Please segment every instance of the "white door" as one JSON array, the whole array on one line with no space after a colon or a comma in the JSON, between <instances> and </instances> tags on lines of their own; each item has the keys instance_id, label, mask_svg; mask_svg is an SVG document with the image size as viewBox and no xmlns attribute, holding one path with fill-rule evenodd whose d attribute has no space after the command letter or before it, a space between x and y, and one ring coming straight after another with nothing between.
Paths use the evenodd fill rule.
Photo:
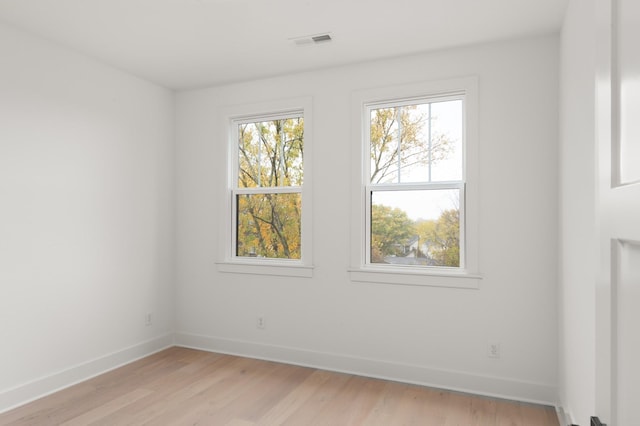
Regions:
<instances>
[{"instance_id":1,"label":"white door","mask_svg":"<svg viewBox=\"0 0 640 426\"><path fill-rule=\"evenodd\" d=\"M629 426L640 425L640 0L598 0L597 108L596 119L598 143L598 164L599 190L597 199L600 263L596 297L596 361L597 365L596 384L597 414L601 421L611 426Z\"/></svg>"}]
</instances>

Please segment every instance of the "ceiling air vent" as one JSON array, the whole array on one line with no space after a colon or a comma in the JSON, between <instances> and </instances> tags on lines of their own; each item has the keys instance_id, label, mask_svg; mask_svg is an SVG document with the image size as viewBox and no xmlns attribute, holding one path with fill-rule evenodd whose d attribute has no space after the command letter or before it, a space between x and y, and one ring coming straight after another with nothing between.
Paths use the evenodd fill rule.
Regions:
<instances>
[{"instance_id":1,"label":"ceiling air vent","mask_svg":"<svg viewBox=\"0 0 640 426\"><path fill-rule=\"evenodd\" d=\"M328 42L332 40L330 33L322 33L324 34L319 34L296 37L291 39L295 45L299 46L315 44L319 44Z\"/></svg>"},{"instance_id":2,"label":"ceiling air vent","mask_svg":"<svg viewBox=\"0 0 640 426\"><path fill-rule=\"evenodd\" d=\"M331 41L331 36L328 34L321 34L323 35L312 36L312 38L313 42L318 43L329 41Z\"/></svg>"}]
</instances>

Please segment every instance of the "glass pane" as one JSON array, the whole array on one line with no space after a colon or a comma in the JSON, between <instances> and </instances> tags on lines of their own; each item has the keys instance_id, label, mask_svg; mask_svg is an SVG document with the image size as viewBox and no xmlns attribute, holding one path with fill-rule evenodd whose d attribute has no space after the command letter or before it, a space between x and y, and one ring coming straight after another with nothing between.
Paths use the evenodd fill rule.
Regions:
<instances>
[{"instance_id":1,"label":"glass pane","mask_svg":"<svg viewBox=\"0 0 640 426\"><path fill-rule=\"evenodd\" d=\"M287 193L285 194L245 194L237 195L236 244L236 256L245 257L300 259L301 255L300 244L301 238L301 193Z\"/></svg>"},{"instance_id":2,"label":"glass pane","mask_svg":"<svg viewBox=\"0 0 640 426\"><path fill-rule=\"evenodd\" d=\"M398 140L399 128L397 118L397 108L382 108L371 111L370 139L371 171L371 183L381 183L398 182L398 176L399 164L397 155L398 149Z\"/></svg>"},{"instance_id":3,"label":"glass pane","mask_svg":"<svg viewBox=\"0 0 640 426\"><path fill-rule=\"evenodd\" d=\"M238 184L239 188L256 187L268 187L301 186L303 179L303 149L304 121L302 117L241 124L238 125L238 159L239 163Z\"/></svg>"},{"instance_id":4,"label":"glass pane","mask_svg":"<svg viewBox=\"0 0 640 426\"><path fill-rule=\"evenodd\" d=\"M379 191L371 192L371 263L382 263L398 265L454 267L460 267L460 217L459 213L460 193L459 189L445 189L441 190Z\"/></svg>"},{"instance_id":5,"label":"glass pane","mask_svg":"<svg viewBox=\"0 0 640 426\"><path fill-rule=\"evenodd\" d=\"M455 180L462 180L462 100L441 102L425 103L410 105L372 109L370 115L370 141L371 183L410 183Z\"/></svg>"},{"instance_id":6,"label":"glass pane","mask_svg":"<svg viewBox=\"0 0 640 426\"><path fill-rule=\"evenodd\" d=\"M431 103L431 108L432 138L434 146L442 146L446 145L446 149L442 149L434 157L432 161L431 181L453 181L462 180L463 155L462 150L463 115L462 100L439 102Z\"/></svg>"}]
</instances>

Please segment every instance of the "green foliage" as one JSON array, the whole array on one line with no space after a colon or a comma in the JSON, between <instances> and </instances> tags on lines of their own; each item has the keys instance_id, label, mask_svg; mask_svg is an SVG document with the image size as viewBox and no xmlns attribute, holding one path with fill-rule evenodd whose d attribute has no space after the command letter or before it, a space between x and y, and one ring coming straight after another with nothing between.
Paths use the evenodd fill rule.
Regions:
<instances>
[{"instance_id":1,"label":"green foliage","mask_svg":"<svg viewBox=\"0 0 640 426\"><path fill-rule=\"evenodd\" d=\"M419 176L425 176L422 182L427 182L430 175L426 170L434 164L445 159L452 153L453 141L443 134L436 133L428 121L438 119L430 116L425 104L373 109L371 113L370 122L370 138L371 184L407 182L407 177L413 175L410 179L415 179ZM446 210L435 220L413 222L403 210L382 205L372 205L371 218L371 263L383 263L390 256L406 257L402 262L399 258L397 263L423 265L460 267L460 234L459 209Z\"/></svg>"},{"instance_id":2,"label":"green foliage","mask_svg":"<svg viewBox=\"0 0 640 426\"><path fill-rule=\"evenodd\" d=\"M371 214L371 261L374 263L383 263L385 257L391 255L400 255L404 254L404 248L406 241L415 234L415 228L414 223L403 210L382 205L377 205L373 204Z\"/></svg>"},{"instance_id":3,"label":"green foliage","mask_svg":"<svg viewBox=\"0 0 640 426\"><path fill-rule=\"evenodd\" d=\"M443 212L437 220L423 220L415 222L409 218L403 210L382 205L372 205L371 232L371 263L385 263L385 258L389 256L403 257L409 255L417 259L412 264L452 267L460 267L460 225L458 209L450 209ZM409 248L409 242L417 238L418 248ZM422 248L426 246L426 253Z\"/></svg>"},{"instance_id":4,"label":"green foliage","mask_svg":"<svg viewBox=\"0 0 640 426\"><path fill-rule=\"evenodd\" d=\"M238 157L239 165L238 188L266 188L299 187L303 184L304 138L304 119L294 118L242 124L238 126ZM446 157L450 151L450 141L443 135L431 135L430 149L424 139L428 119L416 106L374 109L371 118L371 183L399 182L398 170L434 163ZM301 259L301 193L289 193L238 194L237 203L236 255L241 256L256 256L272 258ZM414 253L426 256L438 266L459 266L459 221L456 216L445 212L437 221L414 223L402 210L374 204L371 215L371 262L384 262L384 258L391 255L405 256L407 241L416 236L429 245L428 253Z\"/></svg>"},{"instance_id":5,"label":"green foliage","mask_svg":"<svg viewBox=\"0 0 640 426\"><path fill-rule=\"evenodd\" d=\"M434 220L420 222L417 226L417 231L421 240L427 244L427 255L435 266L460 267L460 224L459 209L444 210L438 219Z\"/></svg>"}]
</instances>

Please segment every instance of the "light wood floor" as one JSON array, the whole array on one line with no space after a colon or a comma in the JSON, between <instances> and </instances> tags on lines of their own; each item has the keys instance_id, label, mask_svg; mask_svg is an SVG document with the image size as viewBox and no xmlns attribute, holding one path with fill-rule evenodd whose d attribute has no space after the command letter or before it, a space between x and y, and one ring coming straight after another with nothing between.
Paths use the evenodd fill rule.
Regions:
<instances>
[{"instance_id":1,"label":"light wood floor","mask_svg":"<svg viewBox=\"0 0 640 426\"><path fill-rule=\"evenodd\" d=\"M0 425L219 425L240 426L263 425L439 425L504 425L559 426L553 408L473 396L417 386L270 362L174 347L0 415Z\"/></svg>"}]
</instances>

